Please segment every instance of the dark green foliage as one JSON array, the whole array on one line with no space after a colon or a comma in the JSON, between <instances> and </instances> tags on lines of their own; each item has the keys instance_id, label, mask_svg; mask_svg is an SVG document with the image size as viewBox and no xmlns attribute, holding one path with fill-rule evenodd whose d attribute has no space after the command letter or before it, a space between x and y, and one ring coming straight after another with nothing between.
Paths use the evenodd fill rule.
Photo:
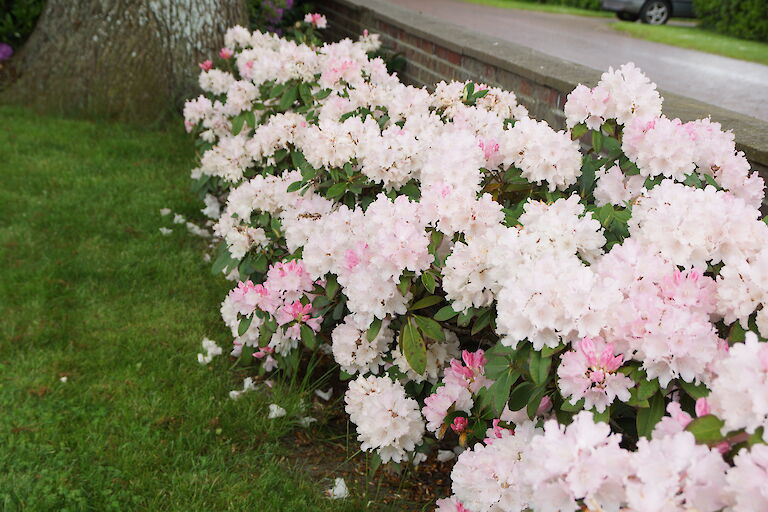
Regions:
<instances>
[{"instance_id":1,"label":"dark green foliage","mask_svg":"<svg viewBox=\"0 0 768 512\"><path fill-rule=\"evenodd\" d=\"M764 0L695 0L694 5L697 16L700 18L702 27L724 34L745 39L768 42L768 2Z\"/></svg>"},{"instance_id":2,"label":"dark green foliage","mask_svg":"<svg viewBox=\"0 0 768 512\"><path fill-rule=\"evenodd\" d=\"M24 43L33 30L45 4L45 0L0 0L0 43L6 43L12 46L16 50Z\"/></svg>"},{"instance_id":3,"label":"dark green foliage","mask_svg":"<svg viewBox=\"0 0 768 512\"><path fill-rule=\"evenodd\" d=\"M314 7L312 3L299 0L247 0L246 4L248 11L250 26L252 30L265 30L282 34L286 28L290 27L298 21L303 20L304 14L313 11Z\"/></svg>"}]
</instances>

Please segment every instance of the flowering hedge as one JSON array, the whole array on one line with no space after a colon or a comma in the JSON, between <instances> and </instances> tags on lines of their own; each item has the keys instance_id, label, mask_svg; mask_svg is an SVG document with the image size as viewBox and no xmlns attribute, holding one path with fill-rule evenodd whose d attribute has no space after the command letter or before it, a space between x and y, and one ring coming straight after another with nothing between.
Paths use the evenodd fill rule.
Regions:
<instances>
[{"instance_id":1,"label":"flowering hedge","mask_svg":"<svg viewBox=\"0 0 768 512\"><path fill-rule=\"evenodd\" d=\"M734 145L733 135L708 119L685 123L664 117L657 88L632 63L607 71L595 88L576 87L564 105L569 129L561 132L530 118L511 92L476 83L439 83L433 92L402 84L373 53L379 45L375 34L320 46L315 35L325 18L308 15L302 43L236 27L228 31L221 60L205 65L199 80L205 94L185 105L186 128L198 136L201 164L192 172L221 242L213 268L238 282L222 303L221 312L234 337L232 355L260 372L297 371L306 353L331 355L349 385L344 400L363 450L374 452L382 463L419 463L436 450L435 438L461 452L451 474L453 496L437 502L439 511L703 511L768 510L768 344L768 226L759 218L764 184ZM442 460L454 452L439 450Z\"/></svg>"}]
</instances>

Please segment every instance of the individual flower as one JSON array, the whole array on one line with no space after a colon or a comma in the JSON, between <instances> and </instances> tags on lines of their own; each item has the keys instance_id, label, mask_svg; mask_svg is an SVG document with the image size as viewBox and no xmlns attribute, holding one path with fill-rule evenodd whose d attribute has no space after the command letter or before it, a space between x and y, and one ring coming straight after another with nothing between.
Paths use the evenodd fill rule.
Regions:
<instances>
[{"instance_id":1,"label":"individual flower","mask_svg":"<svg viewBox=\"0 0 768 512\"><path fill-rule=\"evenodd\" d=\"M309 24L319 29L323 29L327 27L327 22L326 17L320 14L316 13L307 13L305 16L304 21Z\"/></svg>"},{"instance_id":2,"label":"individual flower","mask_svg":"<svg viewBox=\"0 0 768 512\"><path fill-rule=\"evenodd\" d=\"M630 397L629 388L635 384L631 379L618 371L623 361L623 355L615 355L615 350L613 345L599 338L585 338L576 344L576 350L569 351L563 354L560 365L557 371L559 388L564 397L570 398L571 405L576 403L584 397L584 409L594 408L601 413L616 399L626 402Z\"/></svg>"}]
</instances>

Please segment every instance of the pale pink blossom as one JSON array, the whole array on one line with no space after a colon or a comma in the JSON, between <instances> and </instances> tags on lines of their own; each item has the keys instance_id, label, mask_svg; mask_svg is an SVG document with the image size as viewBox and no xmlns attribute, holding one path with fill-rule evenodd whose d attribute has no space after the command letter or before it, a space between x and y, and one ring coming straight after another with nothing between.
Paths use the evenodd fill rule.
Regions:
<instances>
[{"instance_id":1,"label":"pale pink blossom","mask_svg":"<svg viewBox=\"0 0 768 512\"><path fill-rule=\"evenodd\" d=\"M614 345L606 342L599 338L592 339L587 337L576 343L576 349L563 354L557 373L559 378L558 383L559 388L564 397L570 398L570 402L574 404L584 397L584 409L595 408L598 412L602 412L617 398L622 401L627 401L630 397L629 388L635 384L631 379L618 371L623 361L623 355L615 355Z\"/></svg>"}]
</instances>

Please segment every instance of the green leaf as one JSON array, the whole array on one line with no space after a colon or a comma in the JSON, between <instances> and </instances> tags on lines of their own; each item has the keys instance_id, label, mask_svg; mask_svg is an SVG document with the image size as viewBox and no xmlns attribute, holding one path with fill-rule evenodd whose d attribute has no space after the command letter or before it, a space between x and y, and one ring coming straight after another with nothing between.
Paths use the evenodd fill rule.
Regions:
<instances>
[{"instance_id":1,"label":"green leaf","mask_svg":"<svg viewBox=\"0 0 768 512\"><path fill-rule=\"evenodd\" d=\"M252 322L252 317L244 317L240 322L238 326L238 336L241 336L245 334L248 330Z\"/></svg>"},{"instance_id":2,"label":"green leaf","mask_svg":"<svg viewBox=\"0 0 768 512\"><path fill-rule=\"evenodd\" d=\"M650 438L653 429L658 422L663 417L665 408L665 401L663 395L660 393L656 393L649 401L651 407L639 409L636 420L638 437L643 437Z\"/></svg>"},{"instance_id":3,"label":"green leaf","mask_svg":"<svg viewBox=\"0 0 768 512\"><path fill-rule=\"evenodd\" d=\"M287 192L294 192L298 190L304 185L304 181L297 181L292 183L286 188Z\"/></svg>"},{"instance_id":4,"label":"green leaf","mask_svg":"<svg viewBox=\"0 0 768 512\"><path fill-rule=\"evenodd\" d=\"M686 185L691 186L698 188L702 188L702 182L700 178L697 174L698 173L692 173L688 175L687 175L685 180L682 182Z\"/></svg>"},{"instance_id":5,"label":"green leaf","mask_svg":"<svg viewBox=\"0 0 768 512\"><path fill-rule=\"evenodd\" d=\"M703 383L697 384L689 383L682 380L683 379L678 379L678 383L683 390L691 397L695 399L703 398L709 395L709 390Z\"/></svg>"},{"instance_id":6,"label":"green leaf","mask_svg":"<svg viewBox=\"0 0 768 512\"><path fill-rule=\"evenodd\" d=\"M479 315L476 321L475 321L471 330L471 335L474 335L486 328L490 324L492 316L492 310L487 308L484 312Z\"/></svg>"},{"instance_id":7,"label":"green leaf","mask_svg":"<svg viewBox=\"0 0 768 512\"><path fill-rule=\"evenodd\" d=\"M489 390L492 406L496 417L500 416L509 397L512 385L516 382L519 377L519 373L511 370L503 373L497 378Z\"/></svg>"},{"instance_id":8,"label":"green leaf","mask_svg":"<svg viewBox=\"0 0 768 512\"><path fill-rule=\"evenodd\" d=\"M512 367L509 359L507 356L499 355L491 355L487 352L485 353L487 361L485 367L485 375L490 379L496 380L504 373L510 371Z\"/></svg>"},{"instance_id":9,"label":"green leaf","mask_svg":"<svg viewBox=\"0 0 768 512\"><path fill-rule=\"evenodd\" d=\"M275 330L270 328L270 326L266 324L260 328L259 337L259 347L263 348L269 344L273 335Z\"/></svg>"},{"instance_id":10,"label":"green leaf","mask_svg":"<svg viewBox=\"0 0 768 512\"><path fill-rule=\"evenodd\" d=\"M597 422L610 423L610 413L611 409L609 405L603 412L598 412L596 409L592 408L593 418L596 423Z\"/></svg>"},{"instance_id":11,"label":"green leaf","mask_svg":"<svg viewBox=\"0 0 768 512\"><path fill-rule=\"evenodd\" d=\"M438 341L445 341L445 335L440 324L431 318L414 314L414 318L422 334L427 338Z\"/></svg>"},{"instance_id":12,"label":"green leaf","mask_svg":"<svg viewBox=\"0 0 768 512\"><path fill-rule=\"evenodd\" d=\"M687 425L686 430L692 433L698 443L715 443L723 440L724 438L720 431L724 425L723 421L713 415L707 415L696 418Z\"/></svg>"},{"instance_id":13,"label":"green leaf","mask_svg":"<svg viewBox=\"0 0 768 512\"><path fill-rule=\"evenodd\" d=\"M242 113L243 117L244 115L245 120L251 128L255 128L256 126L256 120L255 115L253 111L247 111Z\"/></svg>"},{"instance_id":14,"label":"green leaf","mask_svg":"<svg viewBox=\"0 0 768 512\"><path fill-rule=\"evenodd\" d=\"M457 320L457 324L461 327L465 327L468 326L475 312L472 308L471 308L466 311L460 313Z\"/></svg>"},{"instance_id":15,"label":"green leaf","mask_svg":"<svg viewBox=\"0 0 768 512\"><path fill-rule=\"evenodd\" d=\"M241 131L245 122L245 116L241 113L231 119L232 131L232 135L238 135Z\"/></svg>"},{"instance_id":16,"label":"green leaf","mask_svg":"<svg viewBox=\"0 0 768 512\"><path fill-rule=\"evenodd\" d=\"M425 288L430 294L434 293L436 285L436 281L434 275L429 271L425 271L427 272L422 273L421 278L423 284L424 284Z\"/></svg>"},{"instance_id":17,"label":"green leaf","mask_svg":"<svg viewBox=\"0 0 768 512\"><path fill-rule=\"evenodd\" d=\"M517 411L526 406L535 388L534 384L530 382L522 382L515 387L510 394L508 402L508 405L511 411Z\"/></svg>"},{"instance_id":18,"label":"green leaf","mask_svg":"<svg viewBox=\"0 0 768 512\"><path fill-rule=\"evenodd\" d=\"M417 374L422 375L426 368L426 345L419 332L413 319L409 319L402 327L400 337L400 347L409 365Z\"/></svg>"},{"instance_id":19,"label":"green leaf","mask_svg":"<svg viewBox=\"0 0 768 512\"><path fill-rule=\"evenodd\" d=\"M639 383L637 392L637 396L638 400L645 400L650 398L657 392L659 388L659 384L658 379L654 379L650 380L644 379Z\"/></svg>"},{"instance_id":20,"label":"green leaf","mask_svg":"<svg viewBox=\"0 0 768 512\"><path fill-rule=\"evenodd\" d=\"M751 434L747 441L747 445L750 447L756 444L766 444L763 437L764 430L762 426L757 428L753 434Z\"/></svg>"},{"instance_id":21,"label":"green leaf","mask_svg":"<svg viewBox=\"0 0 768 512\"><path fill-rule=\"evenodd\" d=\"M722 190L722 188L711 175L707 174L704 174L704 178L707 183L707 184L712 186L718 190Z\"/></svg>"},{"instance_id":22,"label":"green leaf","mask_svg":"<svg viewBox=\"0 0 768 512\"><path fill-rule=\"evenodd\" d=\"M382 320L378 318L374 318L374 319L366 333L366 338L368 342L373 342L379 334L382 324Z\"/></svg>"},{"instance_id":23,"label":"green leaf","mask_svg":"<svg viewBox=\"0 0 768 512\"><path fill-rule=\"evenodd\" d=\"M326 192L326 198L336 198L342 196L346 192L347 186L347 182L340 182L342 183L337 183L331 186Z\"/></svg>"},{"instance_id":24,"label":"green leaf","mask_svg":"<svg viewBox=\"0 0 768 512\"><path fill-rule=\"evenodd\" d=\"M603 137L603 145L608 155L608 159L612 161L619 157L622 151L621 147L621 143L616 139L612 137Z\"/></svg>"},{"instance_id":25,"label":"green leaf","mask_svg":"<svg viewBox=\"0 0 768 512\"><path fill-rule=\"evenodd\" d=\"M602 149L603 143L603 137L602 133L598 130L592 130L592 146L595 152L600 153Z\"/></svg>"},{"instance_id":26,"label":"green leaf","mask_svg":"<svg viewBox=\"0 0 768 512\"><path fill-rule=\"evenodd\" d=\"M299 96L301 97L302 101L305 105L313 105L313 99L310 86L307 83L303 82L299 84Z\"/></svg>"},{"instance_id":27,"label":"green leaf","mask_svg":"<svg viewBox=\"0 0 768 512\"><path fill-rule=\"evenodd\" d=\"M402 295L406 295L410 289L411 283L411 279L409 275L404 274L400 278L398 285L398 289Z\"/></svg>"},{"instance_id":28,"label":"green leaf","mask_svg":"<svg viewBox=\"0 0 768 512\"><path fill-rule=\"evenodd\" d=\"M589 131L585 123L580 123L576 125L571 129L571 140L575 140L580 138Z\"/></svg>"},{"instance_id":29,"label":"green leaf","mask_svg":"<svg viewBox=\"0 0 768 512\"><path fill-rule=\"evenodd\" d=\"M298 96L298 88L295 84L287 87L284 91L282 95L278 106L278 110L282 111L286 111L293 105L296 100Z\"/></svg>"},{"instance_id":30,"label":"green leaf","mask_svg":"<svg viewBox=\"0 0 768 512\"><path fill-rule=\"evenodd\" d=\"M333 299L338 291L339 287L336 276L331 273L326 280L326 284L325 288L326 292L326 296L331 299Z\"/></svg>"},{"instance_id":31,"label":"green leaf","mask_svg":"<svg viewBox=\"0 0 768 512\"><path fill-rule=\"evenodd\" d=\"M316 336L313 330L309 326L305 324L301 324L300 333L302 342L311 350L315 349L317 345Z\"/></svg>"},{"instance_id":32,"label":"green leaf","mask_svg":"<svg viewBox=\"0 0 768 512\"><path fill-rule=\"evenodd\" d=\"M542 399L546 393L546 386L541 386L536 388L535 388L530 397L526 407L526 411L530 419L533 419L535 416Z\"/></svg>"},{"instance_id":33,"label":"green leaf","mask_svg":"<svg viewBox=\"0 0 768 512\"><path fill-rule=\"evenodd\" d=\"M443 298L437 295L430 295L425 297L424 297L419 300L410 307L411 310L416 310L428 307L437 304L443 300Z\"/></svg>"},{"instance_id":34,"label":"green leaf","mask_svg":"<svg viewBox=\"0 0 768 512\"><path fill-rule=\"evenodd\" d=\"M731 325L728 336L728 340L732 342L741 342L745 341L746 335L745 329L741 326L739 322L735 322L735 323Z\"/></svg>"},{"instance_id":35,"label":"green leaf","mask_svg":"<svg viewBox=\"0 0 768 512\"><path fill-rule=\"evenodd\" d=\"M542 357L541 352L533 350L529 362L529 369L533 382L539 385L543 384L547 381L552 361L551 357Z\"/></svg>"},{"instance_id":36,"label":"green leaf","mask_svg":"<svg viewBox=\"0 0 768 512\"><path fill-rule=\"evenodd\" d=\"M453 310L453 309L450 305L446 305L439 310L433 317L438 322L446 321L454 317L459 314L458 312Z\"/></svg>"},{"instance_id":37,"label":"green leaf","mask_svg":"<svg viewBox=\"0 0 768 512\"><path fill-rule=\"evenodd\" d=\"M226 243L221 243L218 249L216 258L212 266L211 271L212 275L218 275L225 271L225 269L233 267L237 262L230 254Z\"/></svg>"},{"instance_id":38,"label":"green leaf","mask_svg":"<svg viewBox=\"0 0 768 512\"><path fill-rule=\"evenodd\" d=\"M580 411L584 409L584 404L585 400L582 398L573 404L567 400L563 402L561 406L560 405L560 410L567 412L576 412Z\"/></svg>"},{"instance_id":39,"label":"green leaf","mask_svg":"<svg viewBox=\"0 0 768 512\"><path fill-rule=\"evenodd\" d=\"M304 180L310 180L314 178L317 174L317 172L306 159L302 151L295 150L291 152L291 160L294 167L300 171Z\"/></svg>"},{"instance_id":40,"label":"green leaf","mask_svg":"<svg viewBox=\"0 0 768 512\"><path fill-rule=\"evenodd\" d=\"M331 89L323 89L314 95L314 99L320 100L324 99L330 95L332 91Z\"/></svg>"}]
</instances>

